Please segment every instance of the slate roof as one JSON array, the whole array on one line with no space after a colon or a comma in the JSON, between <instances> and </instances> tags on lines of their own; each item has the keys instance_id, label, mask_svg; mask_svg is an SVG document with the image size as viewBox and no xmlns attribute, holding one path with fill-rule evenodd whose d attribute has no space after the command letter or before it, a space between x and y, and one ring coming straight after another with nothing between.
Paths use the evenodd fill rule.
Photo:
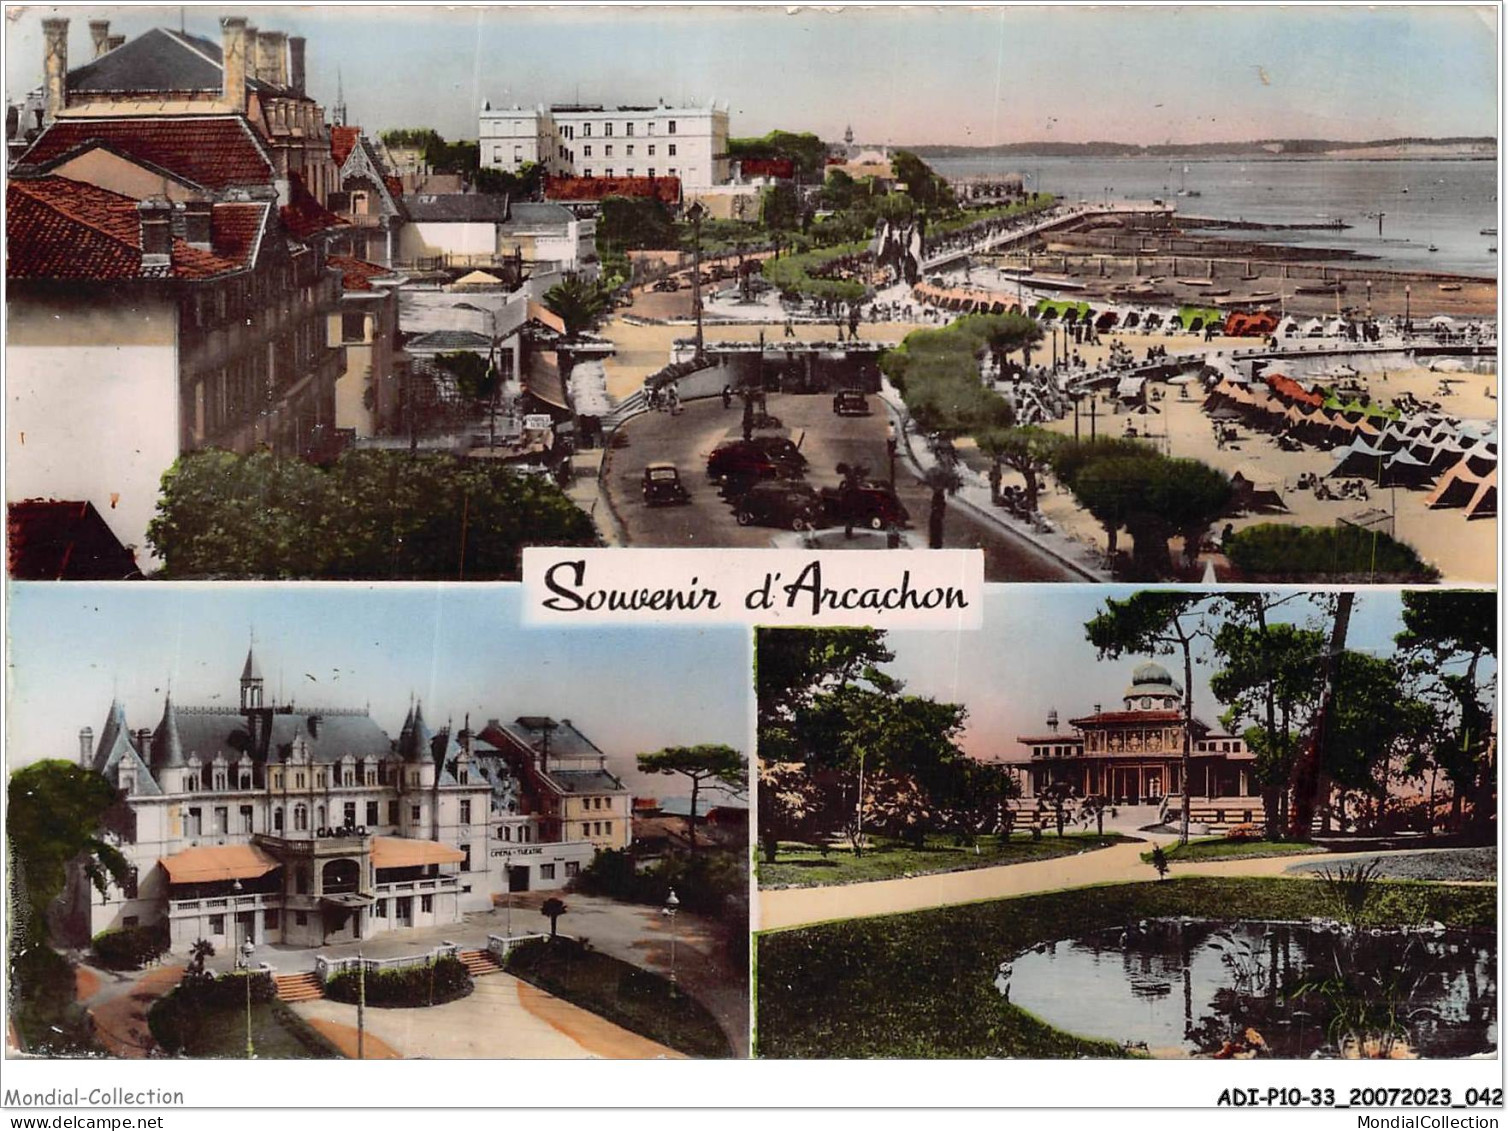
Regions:
<instances>
[{"instance_id":1,"label":"slate roof","mask_svg":"<svg viewBox=\"0 0 1508 1131\"><path fill-rule=\"evenodd\" d=\"M222 114L213 115L59 119L45 130L20 159L19 168L41 170L69 156L103 145L127 158L171 173L194 185L216 192L232 188L274 187L276 168L245 117Z\"/></svg>"},{"instance_id":2,"label":"slate roof","mask_svg":"<svg viewBox=\"0 0 1508 1131\"><path fill-rule=\"evenodd\" d=\"M123 580L141 577L133 555L121 543L92 504L86 501L29 500L7 504L7 515L9 576L14 580Z\"/></svg>"},{"instance_id":3,"label":"slate roof","mask_svg":"<svg viewBox=\"0 0 1508 1131\"><path fill-rule=\"evenodd\" d=\"M519 202L511 205L507 219L508 226L528 228L564 225L574 221L577 217L568 209L556 203Z\"/></svg>"},{"instance_id":4,"label":"slate roof","mask_svg":"<svg viewBox=\"0 0 1508 1131\"><path fill-rule=\"evenodd\" d=\"M218 755L231 763L250 753L254 760L282 761L296 738L302 734L310 749L311 760L317 763L335 763L348 753L359 759L379 759L393 755L393 742L369 715L348 710L335 711L303 710L288 712L281 708L272 713L270 730L254 749L247 727L246 717L232 708L174 707L173 720L184 759L189 763L213 761ZM310 717L319 717L317 737L310 726Z\"/></svg>"},{"instance_id":5,"label":"slate roof","mask_svg":"<svg viewBox=\"0 0 1508 1131\"><path fill-rule=\"evenodd\" d=\"M523 716L513 721L498 724L498 728L517 745L529 750L538 751L547 729L549 732L549 749L551 757L599 757L603 752L566 720L556 721L544 716ZM484 731L484 736L494 728L489 722L488 731Z\"/></svg>"},{"instance_id":6,"label":"slate roof","mask_svg":"<svg viewBox=\"0 0 1508 1131\"><path fill-rule=\"evenodd\" d=\"M442 329L428 332L410 339L404 343L404 349L411 353L439 353L443 352L488 350L491 346L491 339L484 335L473 331L463 330Z\"/></svg>"},{"instance_id":7,"label":"slate roof","mask_svg":"<svg viewBox=\"0 0 1508 1131\"><path fill-rule=\"evenodd\" d=\"M219 91L224 83L221 44L203 37L162 28L154 28L132 39L107 54L68 72L68 90L89 93L126 92ZM278 87L262 80L247 78L249 90L284 93Z\"/></svg>"},{"instance_id":8,"label":"slate roof","mask_svg":"<svg viewBox=\"0 0 1508 1131\"><path fill-rule=\"evenodd\" d=\"M140 218L136 200L91 185L51 176L32 179L12 179L7 186L6 232L7 244L6 273L8 279L34 279L112 281L152 278L206 279L249 266L248 259L265 222L268 206L263 204L216 205L211 215L212 250L197 249L180 240L173 240L170 264L144 267L140 241Z\"/></svg>"},{"instance_id":9,"label":"slate roof","mask_svg":"<svg viewBox=\"0 0 1508 1131\"><path fill-rule=\"evenodd\" d=\"M509 219L509 199L504 195L469 193L423 194L407 196L403 199L411 221L418 222L482 222L503 223Z\"/></svg>"}]
</instances>

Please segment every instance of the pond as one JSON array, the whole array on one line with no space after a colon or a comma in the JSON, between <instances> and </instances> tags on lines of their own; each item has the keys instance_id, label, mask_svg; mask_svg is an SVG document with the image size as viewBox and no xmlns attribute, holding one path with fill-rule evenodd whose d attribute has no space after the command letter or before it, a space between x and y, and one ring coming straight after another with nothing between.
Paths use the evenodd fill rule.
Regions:
<instances>
[{"instance_id":1,"label":"pond","mask_svg":"<svg viewBox=\"0 0 1508 1131\"><path fill-rule=\"evenodd\" d=\"M1497 1049L1496 1004L1496 933L1432 928L1352 931L1334 923L1228 922L1156 919L1041 945L1003 964L996 989L1008 987L1009 1001L1058 1028L1077 1035L1145 1047L1153 1056L1181 1056L1257 1049L1266 1055L1291 1058L1338 1056L1349 1034L1366 1034L1373 1053L1450 1059Z\"/></svg>"}]
</instances>

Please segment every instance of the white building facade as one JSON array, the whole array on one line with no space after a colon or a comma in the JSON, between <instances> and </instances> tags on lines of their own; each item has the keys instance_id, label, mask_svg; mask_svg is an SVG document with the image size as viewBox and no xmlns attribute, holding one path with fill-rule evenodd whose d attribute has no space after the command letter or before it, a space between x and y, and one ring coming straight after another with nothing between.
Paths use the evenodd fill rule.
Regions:
<instances>
[{"instance_id":1,"label":"white building facade","mask_svg":"<svg viewBox=\"0 0 1508 1131\"><path fill-rule=\"evenodd\" d=\"M543 164L551 176L679 178L687 190L729 183L731 172L727 155L729 106L715 102L705 106L607 106L599 104L564 104L495 110L485 103L478 121L482 166L512 172L530 163Z\"/></svg>"},{"instance_id":2,"label":"white building facade","mask_svg":"<svg viewBox=\"0 0 1508 1131\"><path fill-rule=\"evenodd\" d=\"M296 707L268 702L256 657L249 650L239 683L239 707L188 707L167 698L156 728L131 730L120 702L112 703L98 741L89 727L80 732L79 759L116 786L118 802L107 817L105 831L131 864L128 878L102 896L89 884L73 878L71 918L91 936L106 930L167 923L171 950L181 953L203 938L221 950L249 943L315 947L363 939L390 931L458 923L469 913L490 910L495 894L508 890L561 888L594 858L600 844L538 817L516 802L523 790L469 730L431 732L419 704L410 708L398 739L390 739L365 709Z\"/></svg>"}]
</instances>

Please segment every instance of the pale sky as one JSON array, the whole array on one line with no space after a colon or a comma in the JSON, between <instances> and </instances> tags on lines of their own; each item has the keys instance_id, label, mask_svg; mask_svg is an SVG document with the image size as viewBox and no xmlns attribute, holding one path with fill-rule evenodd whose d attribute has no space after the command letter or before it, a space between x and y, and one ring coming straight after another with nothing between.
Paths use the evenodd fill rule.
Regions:
<instances>
[{"instance_id":1,"label":"pale sky","mask_svg":"<svg viewBox=\"0 0 1508 1131\"><path fill-rule=\"evenodd\" d=\"M900 144L1110 140L1137 143L1237 141L1268 137L1369 138L1497 134L1496 9L1482 6L1330 7L845 7L508 7L208 6L119 8L86 4L8 8L5 91L14 99L41 82L40 19L53 13L70 17L70 64L90 59L89 18L109 18L114 32L134 36L153 26L184 27L219 41L219 16L240 13L260 27L307 37L310 93L329 107L341 72L351 121L368 129L431 125L448 137L475 137L479 105L571 101L642 103L728 100L735 137L783 127L837 141L850 122L861 142Z\"/></svg>"},{"instance_id":2,"label":"pale sky","mask_svg":"<svg viewBox=\"0 0 1508 1131\"><path fill-rule=\"evenodd\" d=\"M748 753L752 726L752 648L744 628L686 629L530 628L520 625L521 587L488 585L132 584L11 584L9 601L10 665L6 724L9 768L47 757L76 758L81 727L100 734L113 693L123 701L131 729L156 728L169 684L177 704L234 707L251 630L270 699L307 706L370 708L373 718L396 738L413 694L419 697L432 730L470 715L474 729L490 719L542 714L571 720L641 792L662 796L685 795L680 778L640 778L633 769L635 755L670 745L723 743Z\"/></svg>"},{"instance_id":3,"label":"pale sky","mask_svg":"<svg viewBox=\"0 0 1508 1131\"><path fill-rule=\"evenodd\" d=\"M1182 654L1100 661L1085 637L1084 624L1102 610L1107 597L1125 598L1133 587L995 586L986 589L984 630L972 633L890 632L888 642L898 659L885 669L906 682L908 691L966 705L970 713L962 745L974 757L991 758L1020 752L1017 736L1045 734L1047 710L1056 707L1065 734L1069 718L1090 714L1097 702L1107 710L1119 710L1132 670L1147 658L1156 659L1182 683ZM1394 653L1393 637L1402 629L1398 591L1382 589L1357 594L1348 635L1348 648L1383 657ZM1220 708L1208 691L1208 651L1203 645L1195 648L1194 713L1216 727ZM1278 620L1303 621L1314 614L1313 604L1295 599L1273 617Z\"/></svg>"}]
</instances>

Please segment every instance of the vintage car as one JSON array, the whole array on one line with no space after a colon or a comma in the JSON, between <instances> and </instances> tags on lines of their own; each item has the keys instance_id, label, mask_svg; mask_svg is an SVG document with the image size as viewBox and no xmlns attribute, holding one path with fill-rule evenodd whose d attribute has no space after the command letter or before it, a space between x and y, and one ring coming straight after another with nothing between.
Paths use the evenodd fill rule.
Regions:
<instances>
[{"instance_id":1,"label":"vintage car","mask_svg":"<svg viewBox=\"0 0 1508 1131\"><path fill-rule=\"evenodd\" d=\"M770 478L799 475L805 467L806 461L790 440L778 437L760 437L749 441L737 440L726 443L715 449L708 458L707 473L713 480L723 480L734 477Z\"/></svg>"},{"instance_id":2,"label":"vintage car","mask_svg":"<svg viewBox=\"0 0 1508 1131\"><path fill-rule=\"evenodd\" d=\"M872 413L866 396L862 391L855 389L844 389L834 395L832 409L835 414L842 416L866 416Z\"/></svg>"},{"instance_id":3,"label":"vintage car","mask_svg":"<svg viewBox=\"0 0 1508 1131\"><path fill-rule=\"evenodd\" d=\"M822 500L816 491L806 483L798 481L780 480L755 483L737 500L735 514L737 522L743 526L758 524L803 531L822 524L823 514Z\"/></svg>"},{"instance_id":4,"label":"vintage car","mask_svg":"<svg viewBox=\"0 0 1508 1131\"><path fill-rule=\"evenodd\" d=\"M645 504L649 506L686 504L690 502L689 494L681 482L678 470L674 464L666 462L657 462L646 465L642 479L642 493Z\"/></svg>"},{"instance_id":5,"label":"vintage car","mask_svg":"<svg viewBox=\"0 0 1508 1131\"><path fill-rule=\"evenodd\" d=\"M910 515L889 484L881 481L865 481L859 484L822 488L821 495L825 515L833 524L865 526L878 531L892 525L905 526Z\"/></svg>"}]
</instances>

